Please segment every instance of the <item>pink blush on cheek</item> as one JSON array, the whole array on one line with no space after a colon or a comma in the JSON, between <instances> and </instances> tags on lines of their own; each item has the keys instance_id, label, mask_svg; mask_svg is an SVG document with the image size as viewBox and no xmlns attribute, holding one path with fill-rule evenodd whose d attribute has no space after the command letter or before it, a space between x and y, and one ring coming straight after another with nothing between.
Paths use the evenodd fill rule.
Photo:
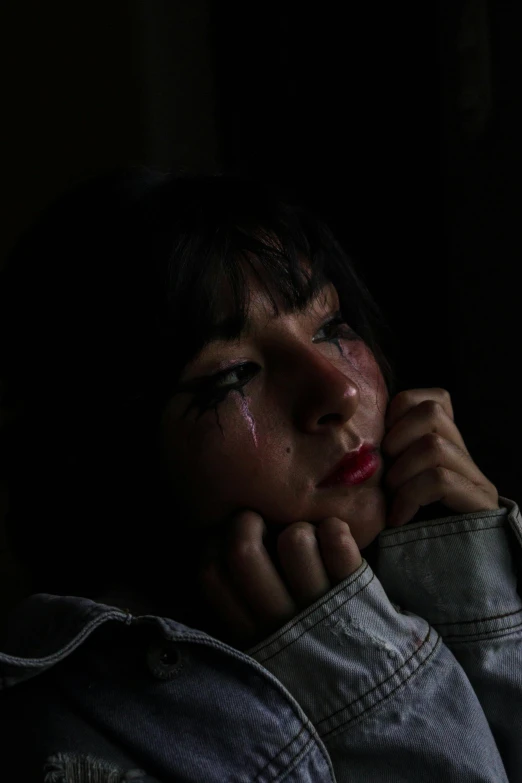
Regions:
<instances>
[{"instance_id":1,"label":"pink blush on cheek","mask_svg":"<svg viewBox=\"0 0 522 783\"><path fill-rule=\"evenodd\" d=\"M244 417L251 432L254 443L257 449L258 444L256 433L255 422L252 416L248 406L248 402L247 398L240 394L238 398L239 405L242 413Z\"/></svg>"},{"instance_id":2,"label":"pink blush on cheek","mask_svg":"<svg viewBox=\"0 0 522 783\"><path fill-rule=\"evenodd\" d=\"M362 350L357 356L354 364L363 381L367 386L376 390L380 389L384 381L380 368L375 358L369 349L362 345L361 346Z\"/></svg>"}]
</instances>

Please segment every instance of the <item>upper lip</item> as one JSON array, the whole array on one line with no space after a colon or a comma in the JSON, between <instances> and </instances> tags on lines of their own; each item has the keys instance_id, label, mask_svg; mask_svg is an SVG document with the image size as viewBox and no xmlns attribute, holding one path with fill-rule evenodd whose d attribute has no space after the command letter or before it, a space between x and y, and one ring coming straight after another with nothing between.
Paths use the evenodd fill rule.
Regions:
<instances>
[{"instance_id":1,"label":"upper lip","mask_svg":"<svg viewBox=\"0 0 522 783\"><path fill-rule=\"evenodd\" d=\"M356 449L346 453L330 472L319 482L319 486L334 477L340 470L348 468L353 460L364 454L368 453L377 449L375 444L368 442L362 442Z\"/></svg>"}]
</instances>

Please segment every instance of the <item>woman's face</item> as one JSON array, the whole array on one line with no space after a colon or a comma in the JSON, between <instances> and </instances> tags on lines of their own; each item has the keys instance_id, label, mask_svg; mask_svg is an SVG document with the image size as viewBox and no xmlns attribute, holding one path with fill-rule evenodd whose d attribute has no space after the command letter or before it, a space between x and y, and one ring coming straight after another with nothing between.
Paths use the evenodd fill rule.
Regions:
<instances>
[{"instance_id":1,"label":"woman's face","mask_svg":"<svg viewBox=\"0 0 522 783\"><path fill-rule=\"evenodd\" d=\"M300 520L315 524L332 515L347 521L360 550L370 544L385 526L386 508L381 482L384 465L364 484L326 489L317 486L333 469L346 452L354 450L362 440L379 446L384 436L384 419L388 398L385 382L374 356L364 342L345 325L325 327L326 322L341 308L334 284L329 284L305 312L274 316L269 299L250 274L249 332L233 343L217 338L186 366L180 380L181 387L205 376L207 401L190 392L175 393L163 412L161 430L170 486L180 506L187 510L180 523L208 530L242 509L258 512L268 525L283 527ZM232 366L237 369L217 379L209 377ZM222 399L213 410L212 396ZM246 381L240 390L231 388ZM224 304L222 316L228 315ZM199 415L205 404L210 406Z\"/></svg>"}]
</instances>

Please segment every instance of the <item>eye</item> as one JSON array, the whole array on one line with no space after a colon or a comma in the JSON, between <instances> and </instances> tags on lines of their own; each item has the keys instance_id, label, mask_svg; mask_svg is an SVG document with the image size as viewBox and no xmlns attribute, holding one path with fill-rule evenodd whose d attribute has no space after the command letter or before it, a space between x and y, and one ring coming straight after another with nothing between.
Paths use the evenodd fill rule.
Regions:
<instances>
[{"instance_id":1,"label":"eye","mask_svg":"<svg viewBox=\"0 0 522 783\"><path fill-rule=\"evenodd\" d=\"M248 362L246 363L240 364L228 369L222 373L214 377L215 381L212 388L215 390L224 389L229 390L232 388L236 389L241 387L247 383L257 372L247 372L246 367L257 367L253 363ZM229 382L227 384L227 379L236 376L240 380Z\"/></svg>"},{"instance_id":2,"label":"eye","mask_svg":"<svg viewBox=\"0 0 522 783\"><path fill-rule=\"evenodd\" d=\"M241 389L245 386L260 372L261 368L253 362L246 362L229 368L197 383L191 390L194 394L194 398L186 413L193 406L197 406L201 414L210 408L214 407L225 400L230 391ZM318 340L314 335L313 342L331 342L339 346L339 339L359 340L359 336L347 324L340 311L339 311L319 329L318 333L323 331L330 335Z\"/></svg>"},{"instance_id":3,"label":"eye","mask_svg":"<svg viewBox=\"0 0 522 783\"><path fill-rule=\"evenodd\" d=\"M337 342L340 338L351 339L358 339L357 335L348 325L340 311L338 311L332 318L323 325L319 331L325 331L331 336L324 339L324 341L333 342ZM318 341L322 342L323 340Z\"/></svg>"},{"instance_id":4,"label":"eye","mask_svg":"<svg viewBox=\"0 0 522 783\"><path fill-rule=\"evenodd\" d=\"M251 362L248 362L232 367L213 376L201 387L194 391L194 398L188 410L193 406L197 406L200 411L200 415L208 409L216 406L226 398L230 391L241 389L254 377L258 374L261 368L257 365ZM230 382L230 379L235 377L240 380Z\"/></svg>"}]
</instances>

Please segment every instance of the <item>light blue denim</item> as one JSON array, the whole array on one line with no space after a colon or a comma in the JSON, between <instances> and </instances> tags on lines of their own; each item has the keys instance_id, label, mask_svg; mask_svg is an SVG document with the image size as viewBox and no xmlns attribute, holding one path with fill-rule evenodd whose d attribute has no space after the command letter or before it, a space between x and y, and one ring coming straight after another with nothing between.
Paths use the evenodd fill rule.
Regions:
<instances>
[{"instance_id":1,"label":"light blue denim","mask_svg":"<svg viewBox=\"0 0 522 783\"><path fill-rule=\"evenodd\" d=\"M116 781L216 783L474 783L522 783L522 603L516 582L522 571L522 517L515 501L500 497L501 510L460 514L382 531L378 539L378 555L373 570L364 558L360 569L265 640L245 653L171 619L136 614L81 598L34 594L11 614L10 633L0 658L1 780L11 783L112 783Z\"/></svg>"}]
</instances>

